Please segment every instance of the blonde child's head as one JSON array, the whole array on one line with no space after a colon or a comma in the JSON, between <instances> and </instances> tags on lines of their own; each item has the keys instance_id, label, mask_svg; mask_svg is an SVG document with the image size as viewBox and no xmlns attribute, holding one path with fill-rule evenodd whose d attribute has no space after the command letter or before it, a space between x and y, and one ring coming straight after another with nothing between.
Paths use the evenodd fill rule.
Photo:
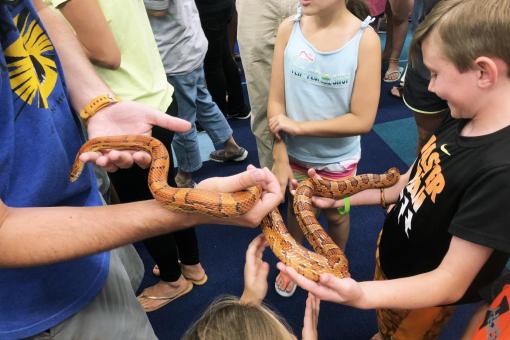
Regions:
<instances>
[{"instance_id":1,"label":"blonde child's head","mask_svg":"<svg viewBox=\"0 0 510 340\"><path fill-rule=\"evenodd\" d=\"M230 340L234 339L251 340L274 340L272 339L291 340L296 339L284 321L266 306L262 305L242 304L237 297L229 296L224 296L214 301L207 309L204 313L191 327L184 336L182 340Z\"/></svg>"},{"instance_id":2,"label":"blonde child's head","mask_svg":"<svg viewBox=\"0 0 510 340\"><path fill-rule=\"evenodd\" d=\"M434 33L436 33L443 53L456 67L461 73L473 68L475 59L482 56L500 59L508 66L510 65L510 0L443 0L438 3L428 15L416 31L412 43L411 52L421 47L422 43ZM507 75L510 77L510 68Z\"/></svg>"}]
</instances>

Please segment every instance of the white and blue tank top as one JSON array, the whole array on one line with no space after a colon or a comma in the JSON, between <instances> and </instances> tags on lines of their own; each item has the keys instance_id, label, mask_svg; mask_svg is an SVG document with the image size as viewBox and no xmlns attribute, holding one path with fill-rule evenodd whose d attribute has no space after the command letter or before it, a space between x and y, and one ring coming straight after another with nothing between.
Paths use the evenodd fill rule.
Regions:
<instances>
[{"instance_id":1,"label":"white and blue tank top","mask_svg":"<svg viewBox=\"0 0 510 340\"><path fill-rule=\"evenodd\" d=\"M364 31L373 18L368 17L361 23L359 31L346 43L339 49L328 52L319 51L305 38L301 30L299 13L296 17L293 29L284 53L284 70L286 110L288 117L296 121L313 121L331 119L345 114L351 111L351 99L357 67L359 46ZM340 163L347 161L358 161L361 153L360 136L342 137L286 136L287 151L290 157L300 162L320 165Z\"/></svg>"}]
</instances>

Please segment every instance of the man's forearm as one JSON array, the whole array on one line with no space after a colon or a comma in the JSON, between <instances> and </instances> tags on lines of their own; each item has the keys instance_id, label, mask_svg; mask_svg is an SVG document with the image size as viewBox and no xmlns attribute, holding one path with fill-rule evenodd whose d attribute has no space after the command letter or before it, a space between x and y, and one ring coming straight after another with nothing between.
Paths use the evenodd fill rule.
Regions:
<instances>
[{"instance_id":1,"label":"man's forearm","mask_svg":"<svg viewBox=\"0 0 510 340\"><path fill-rule=\"evenodd\" d=\"M111 249L143 239L184 228L203 222L208 218L195 214L189 214L173 213L162 207L160 203L152 200L133 203L98 207L12 208L8 208L0 200L0 247L2 251L0 255L0 267L18 267L39 265L58 262L92 254Z\"/></svg>"},{"instance_id":2,"label":"man's forearm","mask_svg":"<svg viewBox=\"0 0 510 340\"><path fill-rule=\"evenodd\" d=\"M62 65L68 90L72 104L75 110L79 111L92 99L97 96L108 93L112 93L108 87L96 73L95 70L69 26L61 16L53 10L47 7L39 0L33 2L38 10L38 13L47 31L56 50Z\"/></svg>"}]
</instances>

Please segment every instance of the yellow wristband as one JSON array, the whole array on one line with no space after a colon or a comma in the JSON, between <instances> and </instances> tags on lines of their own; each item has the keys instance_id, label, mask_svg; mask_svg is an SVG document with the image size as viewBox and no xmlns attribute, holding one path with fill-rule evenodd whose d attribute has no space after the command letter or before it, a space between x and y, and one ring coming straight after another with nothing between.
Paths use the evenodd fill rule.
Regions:
<instances>
[{"instance_id":1,"label":"yellow wristband","mask_svg":"<svg viewBox=\"0 0 510 340\"><path fill-rule=\"evenodd\" d=\"M104 94L106 95L101 95L94 98L88 103L85 106L79 113L80 117L85 121L96 114L100 110L106 107L115 103L119 102L120 100L119 98L110 94Z\"/></svg>"}]
</instances>

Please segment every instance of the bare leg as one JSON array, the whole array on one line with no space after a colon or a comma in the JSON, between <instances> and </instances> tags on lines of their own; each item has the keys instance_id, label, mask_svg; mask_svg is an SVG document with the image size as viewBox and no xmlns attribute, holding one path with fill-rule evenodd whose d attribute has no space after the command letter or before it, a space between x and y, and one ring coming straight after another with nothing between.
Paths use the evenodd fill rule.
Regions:
<instances>
[{"instance_id":1,"label":"bare leg","mask_svg":"<svg viewBox=\"0 0 510 340\"><path fill-rule=\"evenodd\" d=\"M382 60L387 60L390 56L392 48L393 31L391 7L389 2L386 2L385 12L386 22L386 36L385 45L382 54Z\"/></svg>"},{"instance_id":2,"label":"bare leg","mask_svg":"<svg viewBox=\"0 0 510 340\"><path fill-rule=\"evenodd\" d=\"M329 230L329 234L333 240L340 248L345 249L346 244L348 240L350 228L350 219L349 215L340 215L336 209L325 209L323 211L325 215L328 222Z\"/></svg>"},{"instance_id":3,"label":"bare leg","mask_svg":"<svg viewBox=\"0 0 510 340\"><path fill-rule=\"evenodd\" d=\"M387 39L391 45L385 47L384 55L386 56L388 52L386 48L390 49L388 59L389 63L385 78L388 81L396 81L399 77L399 61L406 37L408 28L408 20L415 0L388 0L391 8L391 13L388 17Z\"/></svg>"},{"instance_id":4,"label":"bare leg","mask_svg":"<svg viewBox=\"0 0 510 340\"><path fill-rule=\"evenodd\" d=\"M189 280L199 281L204 278L205 273L206 274L204 269L200 263L193 265L187 265L181 264L181 267L182 275Z\"/></svg>"}]
</instances>

